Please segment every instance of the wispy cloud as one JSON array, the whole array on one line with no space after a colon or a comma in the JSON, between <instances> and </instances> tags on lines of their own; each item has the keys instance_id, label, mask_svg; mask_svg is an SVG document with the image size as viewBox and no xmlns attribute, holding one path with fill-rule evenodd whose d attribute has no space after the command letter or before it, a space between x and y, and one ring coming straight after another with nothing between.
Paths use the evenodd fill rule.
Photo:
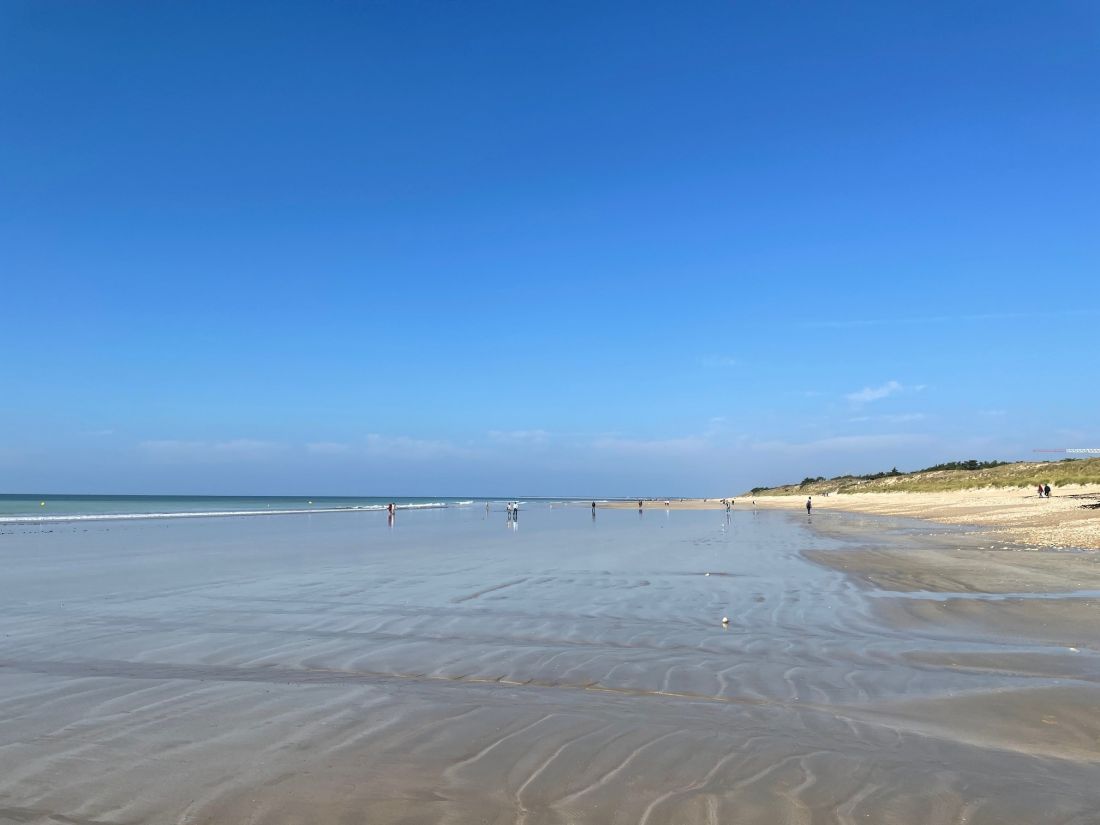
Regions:
<instances>
[{"instance_id":1,"label":"wispy cloud","mask_svg":"<svg viewBox=\"0 0 1100 825\"><path fill-rule=\"evenodd\" d=\"M872 422L879 421L893 424L904 423L923 420L927 418L927 414L919 412L913 412L909 413L869 415L858 416L849 418L848 421L853 423Z\"/></svg>"},{"instance_id":2,"label":"wispy cloud","mask_svg":"<svg viewBox=\"0 0 1100 825\"><path fill-rule=\"evenodd\" d=\"M401 435L385 435L373 433L366 436L365 444L367 456L415 460L424 460L445 457L469 457L474 451L445 440L420 439Z\"/></svg>"},{"instance_id":3,"label":"wispy cloud","mask_svg":"<svg viewBox=\"0 0 1100 825\"><path fill-rule=\"evenodd\" d=\"M1059 312L1021 312L958 314L949 314L896 318L844 319L807 321L799 325L804 328L831 328L838 329L906 325L930 325L944 323L956 323L1017 320L1027 319L1034 320L1074 317L1090 317L1099 314L1096 310L1071 310Z\"/></svg>"},{"instance_id":4,"label":"wispy cloud","mask_svg":"<svg viewBox=\"0 0 1100 825\"><path fill-rule=\"evenodd\" d=\"M861 452L871 450L878 451L931 443L935 439L925 434L901 433L891 434L864 434L830 437L799 443L780 441L769 441L757 442L750 445L752 450L797 455L828 452Z\"/></svg>"},{"instance_id":5,"label":"wispy cloud","mask_svg":"<svg viewBox=\"0 0 1100 825\"><path fill-rule=\"evenodd\" d=\"M152 459L158 461L176 463L215 463L229 461L243 461L263 459L284 451L287 446L276 442L251 439L237 439L222 441L209 441L162 439L142 441L138 446L139 450Z\"/></svg>"},{"instance_id":6,"label":"wispy cloud","mask_svg":"<svg viewBox=\"0 0 1100 825\"><path fill-rule=\"evenodd\" d=\"M491 441L502 444L510 445L543 446L549 442L551 435L548 431L541 429L532 429L528 430L517 430L505 431L495 430L489 431L488 436Z\"/></svg>"},{"instance_id":7,"label":"wispy cloud","mask_svg":"<svg viewBox=\"0 0 1100 825\"><path fill-rule=\"evenodd\" d=\"M308 453L316 455L343 455L353 452L356 447L352 444L343 442L315 442L306 444L305 448Z\"/></svg>"},{"instance_id":8,"label":"wispy cloud","mask_svg":"<svg viewBox=\"0 0 1100 825\"><path fill-rule=\"evenodd\" d=\"M634 439L618 437L607 437L599 438L592 442L592 447L598 450L623 455L658 456L667 457L699 452L707 448L710 443L706 437L697 435L662 439Z\"/></svg>"},{"instance_id":9,"label":"wispy cloud","mask_svg":"<svg viewBox=\"0 0 1100 825\"><path fill-rule=\"evenodd\" d=\"M883 384L876 387L865 387L861 390L846 394L845 398L850 402L854 404L862 404L880 400L902 391L903 386L899 381L891 380Z\"/></svg>"}]
</instances>

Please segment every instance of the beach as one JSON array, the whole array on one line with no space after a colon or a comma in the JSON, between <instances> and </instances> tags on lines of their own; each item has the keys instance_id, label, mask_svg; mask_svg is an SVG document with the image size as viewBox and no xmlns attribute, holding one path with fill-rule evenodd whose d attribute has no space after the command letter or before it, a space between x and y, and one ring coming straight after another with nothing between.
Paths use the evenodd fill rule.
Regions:
<instances>
[{"instance_id":1,"label":"beach","mask_svg":"<svg viewBox=\"0 0 1100 825\"><path fill-rule=\"evenodd\" d=\"M1083 548L1100 549L1100 509L1086 509L1082 505L1100 503L1100 485L1071 485L1054 489L1051 498L1040 498L1034 488L986 488L940 492L898 492L840 493L813 497L814 509L818 511L830 510L882 515L914 517L938 523L978 528L994 542L1006 540L1047 548ZM751 495L744 494L737 499L741 504L755 502L756 507L804 511L806 496Z\"/></svg>"},{"instance_id":2,"label":"beach","mask_svg":"<svg viewBox=\"0 0 1100 825\"><path fill-rule=\"evenodd\" d=\"M739 500L729 515L703 501L682 510L647 501L644 510L564 503L525 505L511 522L500 504L400 512L391 526L382 512L354 512L18 525L0 528L0 710L0 822L177 823L859 823L898 825L1100 822L1100 570L1087 552L1045 552L951 525L823 508L812 515Z\"/></svg>"}]
</instances>

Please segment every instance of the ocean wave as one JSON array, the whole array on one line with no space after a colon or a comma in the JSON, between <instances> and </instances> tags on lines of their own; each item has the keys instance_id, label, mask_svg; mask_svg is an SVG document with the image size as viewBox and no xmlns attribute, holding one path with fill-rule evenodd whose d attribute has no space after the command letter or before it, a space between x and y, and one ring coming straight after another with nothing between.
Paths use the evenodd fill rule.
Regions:
<instances>
[{"instance_id":1,"label":"ocean wave","mask_svg":"<svg viewBox=\"0 0 1100 825\"><path fill-rule=\"evenodd\" d=\"M35 515L0 515L0 525L24 525L81 522L149 520L191 518L232 517L326 513L384 511L388 505L378 504L320 508L221 510L166 512ZM466 502L424 502L399 504L395 507L400 510L427 509L442 509Z\"/></svg>"}]
</instances>

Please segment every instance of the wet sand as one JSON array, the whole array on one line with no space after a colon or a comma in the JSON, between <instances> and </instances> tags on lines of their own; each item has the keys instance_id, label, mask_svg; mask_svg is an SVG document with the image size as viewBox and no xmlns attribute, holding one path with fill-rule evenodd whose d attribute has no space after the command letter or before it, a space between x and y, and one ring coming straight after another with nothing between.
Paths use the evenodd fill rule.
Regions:
<instances>
[{"instance_id":1,"label":"wet sand","mask_svg":"<svg viewBox=\"0 0 1100 825\"><path fill-rule=\"evenodd\" d=\"M986 539L904 520L828 514L809 520L778 512L635 512L566 507L522 510L518 528L482 508L402 514L391 531L380 514L342 514L7 530L0 537L0 822L135 823L899 823L1100 823L1100 650L1093 565L1078 555L979 550Z\"/></svg>"}]
</instances>

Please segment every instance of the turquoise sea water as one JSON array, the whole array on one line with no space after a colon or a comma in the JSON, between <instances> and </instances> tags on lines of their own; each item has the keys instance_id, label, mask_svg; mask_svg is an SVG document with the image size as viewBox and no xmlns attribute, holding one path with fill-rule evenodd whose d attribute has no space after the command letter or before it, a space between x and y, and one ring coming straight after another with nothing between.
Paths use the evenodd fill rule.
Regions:
<instances>
[{"instance_id":1,"label":"turquoise sea water","mask_svg":"<svg viewBox=\"0 0 1100 825\"><path fill-rule=\"evenodd\" d=\"M345 510L383 510L391 501L401 509L440 508L470 506L485 499L446 497L371 497L293 496L75 495L2 494L0 498L0 522L17 523L113 519L118 518L163 518L208 515L240 515Z\"/></svg>"}]
</instances>

